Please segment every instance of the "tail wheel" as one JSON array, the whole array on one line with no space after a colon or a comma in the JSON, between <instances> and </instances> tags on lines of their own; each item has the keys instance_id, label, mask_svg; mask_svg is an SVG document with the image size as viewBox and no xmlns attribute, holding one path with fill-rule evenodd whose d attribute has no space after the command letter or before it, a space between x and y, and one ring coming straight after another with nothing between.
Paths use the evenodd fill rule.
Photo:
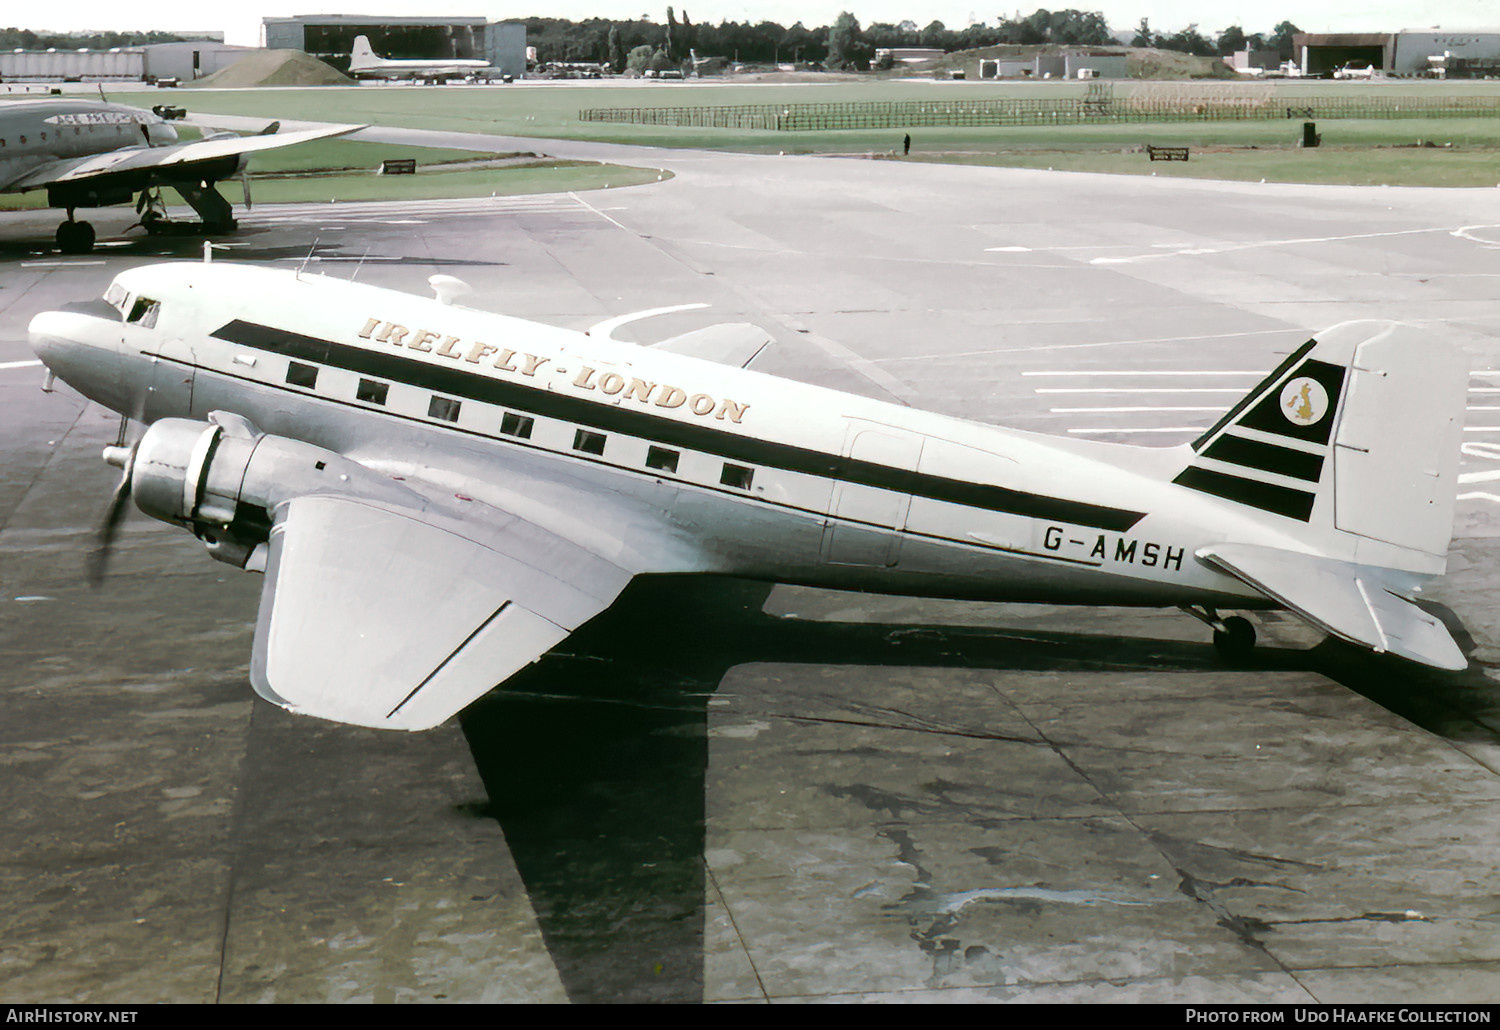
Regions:
<instances>
[{"instance_id":1,"label":"tail wheel","mask_svg":"<svg viewBox=\"0 0 1500 1030\"><path fill-rule=\"evenodd\" d=\"M1244 617L1234 616L1223 620L1222 629L1215 629L1213 636L1213 644L1223 658L1232 661L1243 661L1251 655L1256 641L1256 634L1253 625Z\"/></svg>"}]
</instances>

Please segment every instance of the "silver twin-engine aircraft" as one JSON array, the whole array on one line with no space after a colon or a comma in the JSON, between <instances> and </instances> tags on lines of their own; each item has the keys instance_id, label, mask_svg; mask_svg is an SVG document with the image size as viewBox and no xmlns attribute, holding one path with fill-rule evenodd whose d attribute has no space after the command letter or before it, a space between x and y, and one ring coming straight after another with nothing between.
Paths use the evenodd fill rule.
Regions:
<instances>
[{"instance_id":1,"label":"silver twin-engine aircraft","mask_svg":"<svg viewBox=\"0 0 1500 1030\"><path fill-rule=\"evenodd\" d=\"M219 180L240 177L247 206L251 203L245 164L252 153L347 133L359 126L341 126L281 134L269 132L247 137L227 133L179 143L176 128L155 113L127 105L77 99L0 101L0 193L47 189L49 207L65 208L69 217L57 228L56 244L63 253L89 253L96 238L90 222L75 220L74 210L130 203L139 195L137 207L148 230L165 221L155 194L163 185L173 188L196 210L206 231L221 232L236 228L231 206L214 187Z\"/></svg>"},{"instance_id":2,"label":"silver twin-engine aircraft","mask_svg":"<svg viewBox=\"0 0 1500 1030\"><path fill-rule=\"evenodd\" d=\"M1002 601L1181 607L1213 626L1221 649L1241 654L1255 639L1249 621L1221 610L1283 608L1341 640L1441 669L1464 669L1467 660L1442 623L1413 602L1425 582L1446 570L1468 369L1457 348L1397 323L1346 322L1305 343L1189 447L1151 448L1073 441L1006 429L797 383L739 367L766 338L730 345L734 332L702 330L648 348L458 306L462 283L435 275L436 300L309 274L224 263L167 263L121 272L103 298L35 316L30 343L52 372L98 403L149 426L133 448L109 447L104 457L125 472L107 527L132 493L141 511L193 531L215 558L264 575L250 676L257 693L289 710L358 725L415 730L436 726L543 654L611 603L636 574L704 572L859 591Z\"/></svg>"}]
</instances>

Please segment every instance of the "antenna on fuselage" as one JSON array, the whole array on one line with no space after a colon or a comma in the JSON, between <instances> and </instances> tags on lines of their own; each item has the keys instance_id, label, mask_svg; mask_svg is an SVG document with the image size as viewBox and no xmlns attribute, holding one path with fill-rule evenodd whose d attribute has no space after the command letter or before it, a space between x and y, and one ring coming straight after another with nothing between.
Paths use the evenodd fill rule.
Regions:
<instances>
[{"instance_id":1,"label":"antenna on fuselage","mask_svg":"<svg viewBox=\"0 0 1500 1030\"><path fill-rule=\"evenodd\" d=\"M313 255L320 240L320 237L315 239L303 261L296 271L295 277L299 279L307 264Z\"/></svg>"},{"instance_id":2,"label":"antenna on fuselage","mask_svg":"<svg viewBox=\"0 0 1500 1030\"><path fill-rule=\"evenodd\" d=\"M349 281L354 282L362 266L370 251L370 246L367 246L358 263L357 263Z\"/></svg>"}]
</instances>

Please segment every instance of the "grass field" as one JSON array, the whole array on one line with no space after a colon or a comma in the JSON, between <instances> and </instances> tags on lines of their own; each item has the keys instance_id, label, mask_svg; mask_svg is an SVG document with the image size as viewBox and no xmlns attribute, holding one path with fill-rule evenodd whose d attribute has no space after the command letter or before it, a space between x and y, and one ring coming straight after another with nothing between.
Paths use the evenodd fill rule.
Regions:
<instances>
[{"instance_id":1,"label":"grass field","mask_svg":"<svg viewBox=\"0 0 1500 1030\"><path fill-rule=\"evenodd\" d=\"M1226 121L999 128L914 128L912 159L1085 171L1255 180L1388 185L1495 187L1500 181L1500 118L1325 119L1317 123L1324 145L1315 151L1300 148L1301 121ZM256 91L195 91L180 95L189 110L276 118L352 122L509 135L741 151L886 156L899 151L903 129L800 132L647 126L579 121L578 112L583 107L760 104L981 97L1081 96L1084 83L940 83L885 80L819 84L709 85L670 82L617 86L517 85L472 88L390 87ZM1500 96L1500 82L1397 81L1368 83L1287 80L1277 83L1112 83L1118 96L1136 92L1226 95L1237 90L1294 107L1299 99L1327 96ZM1185 163L1150 162L1138 149L1147 143L1193 147L1193 159Z\"/></svg>"},{"instance_id":2,"label":"grass field","mask_svg":"<svg viewBox=\"0 0 1500 1030\"><path fill-rule=\"evenodd\" d=\"M529 152L510 156L435 148L361 144L334 138L259 154L252 160L252 198L257 203L279 203L498 196L595 190L657 181L665 175L660 170L597 163L538 158ZM46 208L45 190L0 195L0 211ZM384 159L416 159L419 169L416 175L384 176L375 173ZM236 183L227 181L219 189L236 205L242 196ZM193 132L184 129L181 138L192 138ZM169 194L170 204L178 200Z\"/></svg>"}]
</instances>

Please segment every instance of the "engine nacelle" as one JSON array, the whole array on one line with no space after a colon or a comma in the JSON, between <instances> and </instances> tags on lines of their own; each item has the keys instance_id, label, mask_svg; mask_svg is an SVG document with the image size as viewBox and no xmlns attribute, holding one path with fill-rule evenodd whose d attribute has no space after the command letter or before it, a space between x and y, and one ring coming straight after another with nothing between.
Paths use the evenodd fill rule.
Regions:
<instances>
[{"instance_id":1,"label":"engine nacelle","mask_svg":"<svg viewBox=\"0 0 1500 1030\"><path fill-rule=\"evenodd\" d=\"M137 507L146 515L187 528L200 538L215 559L243 568L264 569L264 552L255 554L268 539L279 505L301 495L334 493L418 508L426 506L422 498L391 479L327 449L283 437L264 434L240 416L214 412L210 422L172 418L153 422L137 444L130 472L131 488Z\"/></svg>"}]
</instances>

